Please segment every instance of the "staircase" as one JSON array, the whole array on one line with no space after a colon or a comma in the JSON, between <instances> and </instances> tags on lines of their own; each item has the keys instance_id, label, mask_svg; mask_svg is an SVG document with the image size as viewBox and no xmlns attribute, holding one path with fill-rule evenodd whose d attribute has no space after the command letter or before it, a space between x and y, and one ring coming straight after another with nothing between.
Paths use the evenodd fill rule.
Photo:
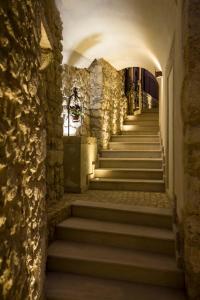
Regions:
<instances>
[{"instance_id":1,"label":"staircase","mask_svg":"<svg viewBox=\"0 0 200 300\"><path fill-rule=\"evenodd\" d=\"M174 237L171 226L172 222L171 211L166 209L113 205L92 202L78 201L71 205L71 217L58 225L55 234L55 240L48 249L46 295L46 300L153 300L157 299L162 300L185 300L182 290L184 283L183 273L177 268L174 253Z\"/></svg>"},{"instance_id":2,"label":"staircase","mask_svg":"<svg viewBox=\"0 0 200 300\"><path fill-rule=\"evenodd\" d=\"M111 141L109 143L109 149L101 151L101 155L99 159L99 167L95 169L95 176L90 182L90 189L125 190L160 192L165 192L165 186L163 176L163 163L162 150L160 142L159 127L158 112L152 111L133 116L128 116L124 123L122 133L121 135L115 135L111 137Z\"/></svg>"},{"instance_id":3,"label":"staircase","mask_svg":"<svg viewBox=\"0 0 200 300\"><path fill-rule=\"evenodd\" d=\"M175 248L174 235L172 229L172 221L171 210L162 208L140 207L106 203L81 201L76 201L71 204L71 216L56 227L55 234L55 240L48 249L47 265L46 300L182 300L186 299L183 292L184 282L184 275L177 267L175 257ZM108 150L102 150L99 162L99 167L95 171L95 177L91 182L91 189L154 191L164 191L163 168L163 161L159 135L158 114L154 112L147 113L137 116L129 116L124 124L122 135L112 137Z\"/></svg>"}]
</instances>

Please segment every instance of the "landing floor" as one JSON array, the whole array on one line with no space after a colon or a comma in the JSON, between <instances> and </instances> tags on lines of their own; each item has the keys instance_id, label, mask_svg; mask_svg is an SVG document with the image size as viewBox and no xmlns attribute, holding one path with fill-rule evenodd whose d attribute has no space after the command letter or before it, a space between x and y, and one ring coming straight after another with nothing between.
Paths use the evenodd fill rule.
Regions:
<instances>
[{"instance_id":1,"label":"landing floor","mask_svg":"<svg viewBox=\"0 0 200 300\"><path fill-rule=\"evenodd\" d=\"M165 193L147 192L124 191L114 191L94 190L90 190L86 192L81 194L79 194L69 193L65 194L64 198L65 200L63 201L68 201L72 202L78 200L95 201L104 203L115 204L119 204L139 206L143 206L163 208L171 208L171 204L166 194Z\"/></svg>"}]
</instances>

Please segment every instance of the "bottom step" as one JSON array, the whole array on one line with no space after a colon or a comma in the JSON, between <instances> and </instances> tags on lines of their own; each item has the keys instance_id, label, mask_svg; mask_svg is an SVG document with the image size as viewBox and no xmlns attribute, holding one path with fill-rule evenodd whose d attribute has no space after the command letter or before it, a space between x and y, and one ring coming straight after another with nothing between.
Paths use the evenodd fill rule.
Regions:
<instances>
[{"instance_id":1,"label":"bottom step","mask_svg":"<svg viewBox=\"0 0 200 300\"><path fill-rule=\"evenodd\" d=\"M90 181L90 189L113 190L127 190L138 191L159 192L164 192L165 190L165 185L163 180L151 180L123 179L115 179L99 178L95 178Z\"/></svg>"},{"instance_id":2,"label":"bottom step","mask_svg":"<svg viewBox=\"0 0 200 300\"><path fill-rule=\"evenodd\" d=\"M148 285L131 283L114 280L107 280L85 276L74 275L66 273L52 273L47 273L46 294L46 299L49 300L134 300L153 300L157 299L162 300L186 300L183 290Z\"/></svg>"}]
</instances>

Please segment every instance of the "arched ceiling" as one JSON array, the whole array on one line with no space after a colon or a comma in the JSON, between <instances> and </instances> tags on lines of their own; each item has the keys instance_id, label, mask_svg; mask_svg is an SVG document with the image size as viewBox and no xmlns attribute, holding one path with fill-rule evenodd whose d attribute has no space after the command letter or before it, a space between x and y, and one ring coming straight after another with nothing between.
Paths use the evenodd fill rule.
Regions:
<instances>
[{"instance_id":1,"label":"arched ceiling","mask_svg":"<svg viewBox=\"0 0 200 300\"><path fill-rule=\"evenodd\" d=\"M173 37L176 14L176 0L56 0L60 11L63 24L63 49L64 63L80 67L88 67L95 58L103 58L112 64L115 68L120 69L132 66L138 66L143 67L153 72L157 69L162 69L166 62Z\"/></svg>"}]
</instances>

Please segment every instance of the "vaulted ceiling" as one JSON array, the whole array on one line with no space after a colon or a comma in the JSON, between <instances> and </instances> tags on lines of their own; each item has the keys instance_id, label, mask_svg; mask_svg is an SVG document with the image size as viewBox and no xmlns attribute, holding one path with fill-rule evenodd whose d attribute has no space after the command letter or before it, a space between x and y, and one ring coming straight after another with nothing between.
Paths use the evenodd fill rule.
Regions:
<instances>
[{"instance_id":1,"label":"vaulted ceiling","mask_svg":"<svg viewBox=\"0 0 200 300\"><path fill-rule=\"evenodd\" d=\"M95 58L104 58L118 69L133 66L141 66L153 72L157 69L162 69L165 65L173 37L176 15L176 0L57 0L57 5L60 11L63 24L63 49L64 63L80 67L88 67Z\"/></svg>"}]
</instances>

